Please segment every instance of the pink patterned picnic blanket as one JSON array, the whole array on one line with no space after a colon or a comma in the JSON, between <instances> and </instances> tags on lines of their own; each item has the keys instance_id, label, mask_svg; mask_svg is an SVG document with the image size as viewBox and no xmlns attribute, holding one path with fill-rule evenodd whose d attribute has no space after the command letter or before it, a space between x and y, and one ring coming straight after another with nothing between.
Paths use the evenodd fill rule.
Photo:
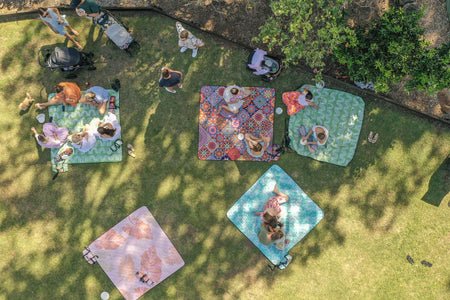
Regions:
<instances>
[{"instance_id":1,"label":"pink patterned picnic blanket","mask_svg":"<svg viewBox=\"0 0 450 300\"><path fill-rule=\"evenodd\" d=\"M161 282L179 269L184 265L184 261L169 239L150 212L147 207L143 206L131 214L92 243L88 248L94 256L97 256L97 262L108 276L124 297L128 300L133 300L138 298ZM141 281L137 272L141 274L146 274L146 282Z\"/></svg>"},{"instance_id":2,"label":"pink patterned picnic blanket","mask_svg":"<svg viewBox=\"0 0 450 300\"><path fill-rule=\"evenodd\" d=\"M218 114L218 106L220 102L224 103L223 94L225 87L221 86L202 86L201 91L199 122L199 135L198 158L202 160L224 160L269 161L276 160L279 158L273 154L275 150L271 144L260 158L255 158L248 153L245 140L241 140L237 137L241 134L250 133L256 136L268 136L273 140L274 103L275 105L275 89L271 88L257 87L250 87L251 95L245 99L244 103L237 114L228 113L223 110Z\"/></svg>"}]
</instances>

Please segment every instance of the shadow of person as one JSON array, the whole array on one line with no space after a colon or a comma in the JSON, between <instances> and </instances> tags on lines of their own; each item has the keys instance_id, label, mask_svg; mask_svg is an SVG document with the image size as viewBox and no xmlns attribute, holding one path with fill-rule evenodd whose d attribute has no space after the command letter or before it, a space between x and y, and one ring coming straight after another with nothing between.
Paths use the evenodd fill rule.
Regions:
<instances>
[{"instance_id":1,"label":"shadow of person","mask_svg":"<svg viewBox=\"0 0 450 300\"><path fill-rule=\"evenodd\" d=\"M450 191L450 159L448 156L432 176L430 179L427 193L423 196L422 200L428 203L438 207L443 199Z\"/></svg>"}]
</instances>

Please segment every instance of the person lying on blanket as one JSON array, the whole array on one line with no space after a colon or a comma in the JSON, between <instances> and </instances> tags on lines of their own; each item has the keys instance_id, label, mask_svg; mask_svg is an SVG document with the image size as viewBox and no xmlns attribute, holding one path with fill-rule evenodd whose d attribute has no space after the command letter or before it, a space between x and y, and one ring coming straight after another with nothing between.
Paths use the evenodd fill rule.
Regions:
<instances>
[{"instance_id":1,"label":"person lying on blanket","mask_svg":"<svg viewBox=\"0 0 450 300\"><path fill-rule=\"evenodd\" d=\"M223 109L229 112L236 114L240 111L239 110L243 104L244 102L243 98L244 99L251 95L251 91L242 87L239 87L235 85L233 85L226 88L223 95L226 104L224 104L220 103L218 107L218 114Z\"/></svg>"},{"instance_id":2,"label":"person lying on blanket","mask_svg":"<svg viewBox=\"0 0 450 300\"><path fill-rule=\"evenodd\" d=\"M311 106L318 110L319 106L313 103L313 94L308 90L310 86L308 85L303 92L295 91L287 92L283 93L282 98L283 102L288 107L287 111L288 115L292 115L300 111L307 106Z\"/></svg>"},{"instance_id":3,"label":"person lying on blanket","mask_svg":"<svg viewBox=\"0 0 450 300\"><path fill-rule=\"evenodd\" d=\"M306 129L304 126L300 126L299 130L300 132L300 136L302 136L301 143L302 145L306 145L309 151L314 154L318 151L318 146L323 146L326 142L328 138L328 131L325 127L318 125L317 126L313 126L308 133L306 133Z\"/></svg>"},{"instance_id":4,"label":"person lying on blanket","mask_svg":"<svg viewBox=\"0 0 450 300\"><path fill-rule=\"evenodd\" d=\"M67 138L72 142L73 147L79 150L84 153L89 151L90 150L95 146L96 142L96 138L94 134L90 129L89 125L85 125L82 131L78 133L74 133Z\"/></svg>"},{"instance_id":5,"label":"person lying on blanket","mask_svg":"<svg viewBox=\"0 0 450 300\"><path fill-rule=\"evenodd\" d=\"M258 158L262 156L269 145L270 143L271 138L267 136L263 136L260 138L255 136L247 132L244 136L247 148L247 152L252 156L256 158Z\"/></svg>"},{"instance_id":6,"label":"person lying on blanket","mask_svg":"<svg viewBox=\"0 0 450 300\"><path fill-rule=\"evenodd\" d=\"M97 132L94 133L97 137L103 140L110 140L114 141L114 140L118 139L121 133L121 127L117 119L116 115L110 112L108 112L108 113L104 118L99 124L97 128Z\"/></svg>"},{"instance_id":7,"label":"person lying on blanket","mask_svg":"<svg viewBox=\"0 0 450 300\"><path fill-rule=\"evenodd\" d=\"M264 216L267 213L275 212L276 213L271 215L278 217L276 218L281 218L281 209L280 205L289 201L289 196L283 193L278 191L277 186L277 184L276 184L273 191L278 196L273 196L269 198L267 202L265 204L262 212L256 212L255 215L259 215L262 221L265 221Z\"/></svg>"},{"instance_id":8,"label":"person lying on blanket","mask_svg":"<svg viewBox=\"0 0 450 300\"><path fill-rule=\"evenodd\" d=\"M56 96L51 99L45 103L39 103L35 104L37 109L43 109L47 107L53 105L60 104L62 103L65 107L68 103L72 106L76 106L78 102L81 97L81 91L79 87L76 83L72 82L62 82L54 86L56 92Z\"/></svg>"},{"instance_id":9,"label":"person lying on blanket","mask_svg":"<svg viewBox=\"0 0 450 300\"><path fill-rule=\"evenodd\" d=\"M94 107L97 107L100 114L104 114L106 110L107 103L109 98L109 94L107 90L102 87L96 86L94 86L86 91L86 94L82 97L81 98L79 102L83 104L88 104Z\"/></svg>"}]
</instances>

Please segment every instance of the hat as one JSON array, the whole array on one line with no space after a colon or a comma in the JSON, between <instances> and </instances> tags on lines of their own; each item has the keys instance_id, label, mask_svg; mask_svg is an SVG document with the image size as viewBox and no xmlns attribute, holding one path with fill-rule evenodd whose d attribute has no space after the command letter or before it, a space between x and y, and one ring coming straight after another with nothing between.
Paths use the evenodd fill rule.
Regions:
<instances>
[{"instance_id":1,"label":"hat","mask_svg":"<svg viewBox=\"0 0 450 300\"><path fill-rule=\"evenodd\" d=\"M81 3L81 0L72 0L70 4L70 6L73 10L74 9Z\"/></svg>"}]
</instances>

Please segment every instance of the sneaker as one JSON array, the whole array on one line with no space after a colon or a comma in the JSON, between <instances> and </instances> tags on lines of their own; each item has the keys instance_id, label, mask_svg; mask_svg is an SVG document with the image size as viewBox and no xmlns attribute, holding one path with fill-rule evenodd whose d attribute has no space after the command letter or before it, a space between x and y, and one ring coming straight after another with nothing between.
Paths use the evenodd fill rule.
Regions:
<instances>
[{"instance_id":1,"label":"sneaker","mask_svg":"<svg viewBox=\"0 0 450 300\"><path fill-rule=\"evenodd\" d=\"M180 49L180 53L181 51L182 53L186 51L188 48L187 47L183 47Z\"/></svg>"},{"instance_id":2,"label":"sneaker","mask_svg":"<svg viewBox=\"0 0 450 300\"><path fill-rule=\"evenodd\" d=\"M173 91L169 89L166 87L165 88L166 90L171 93L176 93L176 91Z\"/></svg>"},{"instance_id":3,"label":"sneaker","mask_svg":"<svg viewBox=\"0 0 450 300\"><path fill-rule=\"evenodd\" d=\"M192 57L195 58L197 55L198 49L193 49Z\"/></svg>"}]
</instances>

